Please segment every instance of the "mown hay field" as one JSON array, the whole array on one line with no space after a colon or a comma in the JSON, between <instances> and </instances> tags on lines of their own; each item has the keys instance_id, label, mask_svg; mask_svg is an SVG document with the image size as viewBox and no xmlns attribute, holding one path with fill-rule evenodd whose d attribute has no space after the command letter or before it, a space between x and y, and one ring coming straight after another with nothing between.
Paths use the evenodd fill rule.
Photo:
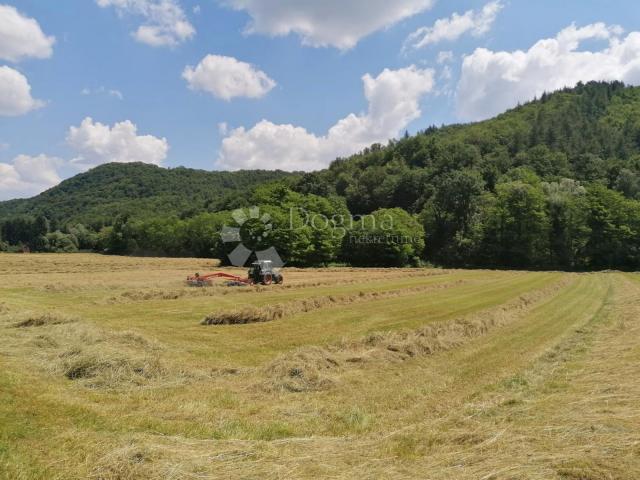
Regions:
<instances>
[{"instance_id":1,"label":"mown hay field","mask_svg":"<svg viewBox=\"0 0 640 480\"><path fill-rule=\"evenodd\" d=\"M189 288L183 285L187 275L218 269L212 260L123 258L92 255L0 255L0 479L287 479L291 478L372 479L385 478L474 479L640 479L640 274L612 272L584 273L424 269L286 269L282 286Z\"/></svg>"}]
</instances>

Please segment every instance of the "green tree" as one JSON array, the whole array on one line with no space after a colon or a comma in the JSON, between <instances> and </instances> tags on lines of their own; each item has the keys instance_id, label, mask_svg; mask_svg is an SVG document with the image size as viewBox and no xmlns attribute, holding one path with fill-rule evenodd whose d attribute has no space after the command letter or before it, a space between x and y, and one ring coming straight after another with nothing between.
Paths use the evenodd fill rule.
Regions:
<instances>
[{"instance_id":1,"label":"green tree","mask_svg":"<svg viewBox=\"0 0 640 480\"><path fill-rule=\"evenodd\" d=\"M73 235L77 240L78 244L78 248L82 250L91 250L95 249L98 239L97 233L91 230L82 224L77 224L75 225L68 225L66 228L66 233Z\"/></svg>"},{"instance_id":2,"label":"green tree","mask_svg":"<svg viewBox=\"0 0 640 480\"><path fill-rule=\"evenodd\" d=\"M47 251L55 253L73 253L78 251L78 240L73 234L66 234L59 231L55 231L46 235L46 247Z\"/></svg>"},{"instance_id":3,"label":"green tree","mask_svg":"<svg viewBox=\"0 0 640 480\"><path fill-rule=\"evenodd\" d=\"M595 268L630 268L638 266L638 247L640 231L638 228L640 221L638 202L628 200L620 193L608 189L600 185L594 185L588 188L588 222L591 232L586 247L586 253L589 265Z\"/></svg>"},{"instance_id":4,"label":"green tree","mask_svg":"<svg viewBox=\"0 0 640 480\"><path fill-rule=\"evenodd\" d=\"M225 224L232 225L232 218L230 212L220 212L216 213L203 213L185 221L185 228L184 237L186 241L186 249L190 255L202 258L217 258L224 261L226 254L224 243L221 234Z\"/></svg>"},{"instance_id":5,"label":"green tree","mask_svg":"<svg viewBox=\"0 0 640 480\"><path fill-rule=\"evenodd\" d=\"M484 246L485 254L490 261L504 266L527 267L546 265L548 257L548 220L545 210L545 201L543 192L540 186L528 184L520 181L498 184L496 200L488 213Z\"/></svg>"},{"instance_id":6,"label":"green tree","mask_svg":"<svg viewBox=\"0 0 640 480\"><path fill-rule=\"evenodd\" d=\"M448 173L440 177L436 182L436 193L423 213L423 218L427 241L427 251L430 257L440 262L459 265L471 262L478 246L481 230L479 225L484 183L479 172L468 169Z\"/></svg>"},{"instance_id":7,"label":"green tree","mask_svg":"<svg viewBox=\"0 0 640 480\"><path fill-rule=\"evenodd\" d=\"M257 188L252 198L260 208L261 212L270 214L270 225L272 230L267 237L258 233L262 227L258 222L253 226L256 230L252 236L265 238L262 247L274 246L289 264L314 266L326 264L336 259L339 253L344 229L342 225L350 215L343 198L333 196L326 198L311 194L304 195L293 191L283 184L273 184Z\"/></svg>"},{"instance_id":8,"label":"green tree","mask_svg":"<svg viewBox=\"0 0 640 480\"><path fill-rule=\"evenodd\" d=\"M550 265L554 267L569 268L582 267L586 266L585 249L590 233L588 222L588 204L586 196L586 189L577 181L565 178L557 182L543 184L543 189L545 193L549 220L549 235Z\"/></svg>"},{"instance_id":9,"label":"green tree","mask_svg":"<svg viewBox=\"0 0 640 480\"><path fill-rule=\"evenodd\" d=\"M101 233L101 246L106 253L121 255L129 254L137 250L137 244L133 236L133 232L132 225L129 224L129 217L125 215L118 215L110 229L104 229Z\"/></svg>"},{"instance_id":10,"label":"green tree","mask_svg":"<svg viewBox=\"0 0 640 480\"><path fill-rule=\"evenodd\" d=\"M399 208L380 209L355 221L353 227L348 231L343 240L342 257L348 263L358 266L393 266L397 267L418 264L425 246L424 237L424 231L418 220L407 212Z\"/></svg>"},{"instance_id":11,"label":"green tree","mask_svg":"<svg viewBox=\"0 0 640 480\"><path fill-rule=\"evenodd\" d=\"M615 188L629 198L640 199L640 175L636 169L636 171L626 168L622 168L615 181Z\"/></svg>"}]
</instances>

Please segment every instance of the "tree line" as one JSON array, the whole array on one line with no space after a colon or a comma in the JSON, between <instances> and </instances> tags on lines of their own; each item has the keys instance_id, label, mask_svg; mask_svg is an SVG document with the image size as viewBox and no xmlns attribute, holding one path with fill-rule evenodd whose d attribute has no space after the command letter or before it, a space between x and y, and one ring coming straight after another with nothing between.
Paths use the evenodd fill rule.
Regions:
<instances>
[{"instance_id":1,"label":"tree line","mask_svg":"<svg viewBox=\"0 0 640 480\"><path fill-rule=\"evenodd\" d=\"M230 187L210 194L202 182L199 187L201 198L177 198L178 192L161 190L150 209L146 200L128 204L127 209L78 221L79 217L53 218L44 210L10 216L0 223L1 249L17 249L23 244L36 251L73 251L78 248L114 254L188 256L225 258L238 242L225 242L220 232L236 223L233 210L257 205L269 223L250 218L240 229L241 241L257 251L273 245L290 265L313 266L339 262L365 266L419 265L428 262L444 266L479 267L585 269L637 269L640 263L640 90L617 83L592 82L549 94L485 122L428 129L385 145L374 145L355 155L334 161L328 169L312 173L271 177L264 173L242 172L242 189ZM120 175L126 185L136 185L136 179ZM64 198L70 206L74 201L72 192ZM170 203L172 208L155 208ZM117 189L125 188L119 179Z\"/></svg>"},{"instance_id":2,"label":"tree line","mask_svg":"<svg viewBox=\"0 0 640 480\"><path fill-rule=\"evenodd\" d=\"M189 218L159 217L143 220L118 216L112 225L93 231L82 224L68 225L63 230L49 231L49 223L45 217L20 217L2 222L2 249L29 247L32 251L65 252L88 250L121 255L185 256L225 258L238 242L225 242L222 233L226 227L239 228L242 242L251 250L258 251L274 246L289 265L316 266L339 262L360 266L390 266L419 265L425 262L451 266L470 267L555 268L566 269L638 268L640 264L640 202L598 184L584 186L575 180L564 178L555 182L543 182L530 168L518 167L499 180L493 193L484 190L482 178L471 169L452 172L440 178L434 195L419 214L412 214L401 208L380 208L366 215L352 216L343 198L301 194L280 183L259 187L251 198L260 208L260 216L269 215L266 223L259 218L247 220L240 228L231 210L202 213Z\"/></svg>"}]
</instances>

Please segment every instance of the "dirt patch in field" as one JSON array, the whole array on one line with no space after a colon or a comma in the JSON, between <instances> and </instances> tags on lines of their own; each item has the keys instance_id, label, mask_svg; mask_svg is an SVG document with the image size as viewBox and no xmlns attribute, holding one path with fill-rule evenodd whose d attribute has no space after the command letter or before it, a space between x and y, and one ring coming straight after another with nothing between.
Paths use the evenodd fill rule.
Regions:
<instances>
[{"instance_id":1,"label":"dirt patch in field","mask_svg":"<svg viewBox=\"0 0 640 480\"><path fill-rule=\"evenodd\" d=\"M333 306L346 305L362 302L371 301L421 293L436 290L455 287L469 281L461 280L434 285L413 287L403 289L378 292L361 292L350 295L333 295L316 297L261 307L254 307L237 310L216 312L209 315L201 321L201 325L232 325L267 322L295 315Z\"/></svg>"},{"instance_id":2,"label":"dirt patch in field","mask_svg":"<svg viewBox=\"0 0 640 480\"><path fill-rule=\"evenodd\" d=\"M565 278L559 282L539 290L521 295L516 299L501 306L449 321L430 324L418 329L407 331L374 333L362 338L323 347L304 347L280 356L264 368L264 373L267 378L261 385L264 389L296 392L323 390L334 384L340 370L357 367L362 364L378 361L388 362L403 361L416 357L425 356L458 347L472 339L483 335L496 328L521 318L534 307L548 298L556 295L571 282L573 278Z\"/></svg>"}]
</instances>

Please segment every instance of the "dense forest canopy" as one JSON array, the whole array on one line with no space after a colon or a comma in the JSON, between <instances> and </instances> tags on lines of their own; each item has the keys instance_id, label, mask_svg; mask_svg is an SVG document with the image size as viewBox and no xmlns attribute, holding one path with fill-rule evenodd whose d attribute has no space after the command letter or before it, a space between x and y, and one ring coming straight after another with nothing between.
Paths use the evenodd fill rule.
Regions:
<instances>
[{"instance_id":1,"label":"dense forest canopy","mask_svg":"<svg viewBox=\"0 0 640 480\"><path fill-rule=\"evenodd\" d=\"M294 175L288 172L259 170L231 172L212 172L181 167L170 169L142 163L112 163L103 165L64 181L59 185L33 198L0 202L0 220L22 214L32 216L45 215L53 224L63 226L69 223L82 223L95 229L112 224L117 215L126 215L132 218L146 218L157 215L187 217L203 211L212 211L233 208L234 198L243 196L255 186Z\"/></svg>"},{"instance_id":2,"label":"dense forest canopy","mask_svg":"<svg viewBox=\"0 0 640 480\"><path fill-rule=\"evenodd\" d=\"M355 155L334 161L328 169L307 174L255 171L228 173L180 169L166 170L146 165L105 165L67 181L33 199L0 203L3 249L27 245L34 250L69 251L80 248L123 254L184 255L224 257L234 246L222 241L219 231L233 222L232 209L257 205L269 215L269 235L259 234L265 225L248 222L243 228L262 240L251 247L275 246L289 264L318 265L341 261L357 265L408 265L429 261L440 265L580 269L605 268L637 268L640 264L640 89L618 83L592 82L546 95L485 122L428 129L385 145L374 145ZM312 225L308 218L324 218L333 220ZM337 224L334 218L351 218L351 222ZM376 238L384 241L358 241L363 238ZM376 221L358 222L364 216ZM388 228L380 227L386 218Z\"/></svg>"}]
</instances>

